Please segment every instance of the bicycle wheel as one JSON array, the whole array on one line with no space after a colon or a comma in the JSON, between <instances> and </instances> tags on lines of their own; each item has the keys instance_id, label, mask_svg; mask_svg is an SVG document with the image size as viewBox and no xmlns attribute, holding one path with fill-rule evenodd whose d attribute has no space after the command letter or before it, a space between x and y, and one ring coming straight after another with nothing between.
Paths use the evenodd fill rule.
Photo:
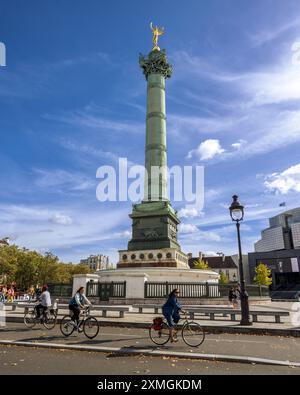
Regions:
<instances>
[{"instance_id":1,"label":"bicycle wheel","mask_svg":"<svg viewBox=\"0 0 300 395\"><path fill-rule=\"evenodd\" d=\"M45 318L43 322L44 327L49 330L53 329L55 327L57 318L56 315L49 313L48 313Z\"/></svg>"},{"instance_id":2,"label":"bicycle wheel","mask_svg":"<svg viewBox=\"0 0 300 395\"><path fill-rule=\"evenodd\" d=\"M32 328L36 325L36 315L34 311L30 311L24 315L24 323L26 326L27 327L31 329Z\"/></svg>"},{"instance_id":3,"label":"bicycle wheel","mask_svg":"<svg viewBox=\"0 0 300 395\"><path fill-rule=\"evenodd\" d=\"M91 339L95 338L98 334L99 330L99 324L98 320L94 317L93 316L89 316L88 318L84 320L83 329L84 335L90 339Z\"/></svg>"},{"instance_id":4,"label":"bicycle wheel","mask_svg":"<svg viewBox=\"0 0 300 395\"><path fill-rule=\"evenodd\" d=\"M67 337L68 336L69 336L73 333L75 328L74 324L69 315L67 315L63 317L60 324L60 330L63 335Z\"/></svg>"},{"instance_id":5,"label":"bicycle wheel","mask_svg":"<svg viewBox=\"0 0 300 395\"><path fill-rule=\"evenodd\" d=\"M153 323L149 329L149 334L150 338L154 343L158 345L162 345L166 344L169 340L170 338L170 334L168 325L164 322L163 322L161 326L161 329L157 330Z\"/></svg>"},{"instance_id":6,"label":"bicycle wheel","mask_svg":"<svg viewBox=\"0 0 300 395\"><path fill-rule=\"evenodd\" d=\"M185 343L190 346L192 347L196 347L200 346L203 342L205 338L205 333L201 325L195 322L186 322L183 327L182 330L182 337Z\"/></svg>"}]
</instances>

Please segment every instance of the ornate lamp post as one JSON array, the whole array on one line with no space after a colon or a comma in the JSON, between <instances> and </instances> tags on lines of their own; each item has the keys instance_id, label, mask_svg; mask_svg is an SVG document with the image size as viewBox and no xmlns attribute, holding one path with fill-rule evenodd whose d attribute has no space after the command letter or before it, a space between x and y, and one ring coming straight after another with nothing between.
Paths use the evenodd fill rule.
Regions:
<instances>
[{"instance_id":1,"label":"ornate lamp post","mask_svg":"<svg viewBox=\"0 0 300 395\"><path fill-rule=\"evenodd\" d=\"M236 222L238 240L239 260L239 264L240 286L241 308L242 317L240 323L242 325L252 325L249 316L249 310L248 295L245 288L245 284L243 267L242 258L241 242L240 235L240 221L242 221L244 217L244 207L239 203L237 195L234 194L232 203L229 208L232 221Z\"/></svg>"}]
</instances>

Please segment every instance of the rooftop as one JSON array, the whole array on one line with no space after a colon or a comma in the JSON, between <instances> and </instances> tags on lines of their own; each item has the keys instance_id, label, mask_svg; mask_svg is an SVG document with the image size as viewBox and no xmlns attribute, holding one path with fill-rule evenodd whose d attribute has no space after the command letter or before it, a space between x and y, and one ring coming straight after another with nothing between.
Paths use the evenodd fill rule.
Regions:
<instances>
[{"instance_id":1,"label":"rooftop","mask_svg":"<svg viewBox=\"0 0 300 395\"><path fill-rule=\"evenodd\" d=\"M216 256L205 256L201 258L203 259L202 260L208 263L209 268L214 269L235 269L238 267L237 266L231 256L223 256L225 257L220 256L214 257ZM190 267L193 268L195 264L200 258L198 257L192 257L191 259L190 257L188 262Z\"/></svg>"}]
</instances>

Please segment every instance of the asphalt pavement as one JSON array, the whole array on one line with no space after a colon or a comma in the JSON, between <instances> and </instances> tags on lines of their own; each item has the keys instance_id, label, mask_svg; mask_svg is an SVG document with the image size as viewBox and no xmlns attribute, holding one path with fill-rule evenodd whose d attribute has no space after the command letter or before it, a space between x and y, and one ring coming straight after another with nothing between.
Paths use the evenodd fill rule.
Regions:
<instances>
[{"instance_id":1,"label":"asphalt pavement","mask_svg":"<svg viewBox=\"0 0 300 395\"><path fill-rule=\"evenodd\" d=\"M31 329L27 329L24 324L14 323L8 323L6 327L0 327L0 341L16 341L34 344L35 343L54 345L58 348L65 345L69 346L92 347L98 347L108 351L122 350L126 349L133 350L138 353L158 351L166 354L175 352L192 357L196 354L233 356L263 358L273 360L290 361L300 363L300 339L292 337L257 335L235 334L215 334L211 333L207 334L204 342L199 348L192 348L186 345L179 336L178 343L169 343L162 347L158 347L152 343L149 337L147 329L137 328L101 327L98 336L92 340L86 338L83 333L75 333L69 337L65 338L61 333L58 326L49 331L41 326ZM300 374L300 368L297 369Z\"/></svg>"},{"instance_id":2,"label":"asphalt pavement","mask_svg":"<svg viewBox=\"0 0 300 395\"><path fill-rule=\"evenodd\" d=\"M300 369L291 367L236 363L228 363L224 362L181 359L166 357L154 357L142 355L136 356L127 356L110 353L98 353L82 351L51 350L14 346L0 346L0 375L31 374L54 374L58 375L67 374L85 374L108 375L116 374L125 375L190 375L234 374L249 375L255 374L276 375L294 375L300 373Z\"/></svg>"}]
</instances>

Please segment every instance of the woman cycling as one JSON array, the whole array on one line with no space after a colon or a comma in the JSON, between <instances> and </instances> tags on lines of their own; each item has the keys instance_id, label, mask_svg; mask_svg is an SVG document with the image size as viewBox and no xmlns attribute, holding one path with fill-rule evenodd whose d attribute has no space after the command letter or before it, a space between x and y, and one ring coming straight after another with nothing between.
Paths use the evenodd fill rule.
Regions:
<instances>
[{"instance_id":1,"label":"woman cycling","mask_svg":"<svg viewBox=\"0 0 300 395\"><path fill-rule=\"evenodd\" d=\"M78 327L79 321L80 310L82 307L83 309L85 304L91 305L91 303L87 298L84 293L84 287L80 287L76 292L73 298L70 300L69 305L69 310L73 312L72 320L76 326L77 327Z\"/></svg>"},{"instance_id":2,"label":"woman cycling","mask_svg":"<svg viewBox=\"0 0 300 395\"><path fill-rule=\"evenodd\" d=\"M180 318L179 311L183 313L185 313L182 309L181 305L177 302L177 297L180 293L178 289L175 289L169 294L167 302L163 305L162 310L163 314L167 321L169 328L170 334L170 338L171 342L176 342L178 341L176 337L175 338L175 333L174 326L179 322Z\"/></svg>"}]
</instances>

